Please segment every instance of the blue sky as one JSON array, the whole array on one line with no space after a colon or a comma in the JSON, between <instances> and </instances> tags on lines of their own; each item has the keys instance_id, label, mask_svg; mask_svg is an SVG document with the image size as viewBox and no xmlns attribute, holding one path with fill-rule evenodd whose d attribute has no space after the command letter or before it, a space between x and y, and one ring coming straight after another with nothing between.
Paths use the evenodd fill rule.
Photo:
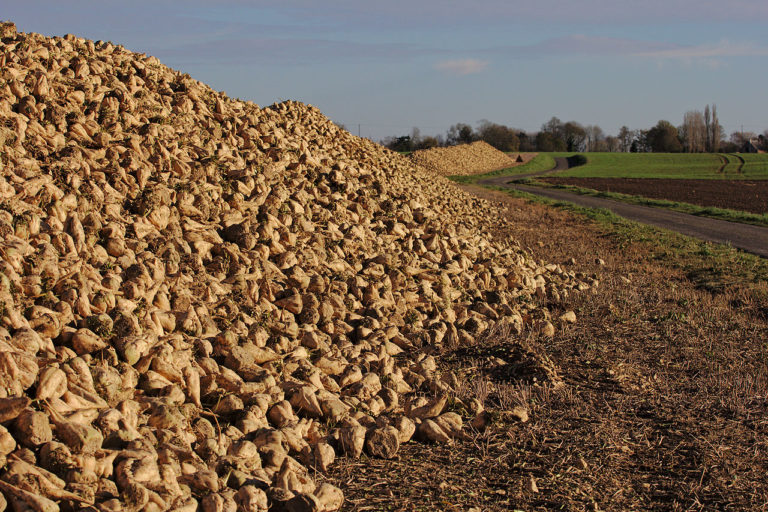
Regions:
<instances>
[{"instance_id":1,"label":"blue sky","mask_svg":"<svg viewBox=\"0 0 768 512\"><path fill-rule=\"evenodd\" d=\"M443 133L453 123L487 120L534 131L552 116L601 126L607 133L616 133L621 125L646 129L662 118L679 125L685 112L714 102L727 133L742 128L759 133L768 128L768 1L764 0L569 0L479 0L472 2L448 0L330 1L306 0L250 1L185 0L75 1L8 0L0 9L0 19L13 20L21 31L53 35L74 34L96 40L109 40L158 57L161 61L231 95L265 105L284 99L295 99L316 105L330 118L373 139L408 133L415 125L424 134Z\"/></svg>"}]
</instances>

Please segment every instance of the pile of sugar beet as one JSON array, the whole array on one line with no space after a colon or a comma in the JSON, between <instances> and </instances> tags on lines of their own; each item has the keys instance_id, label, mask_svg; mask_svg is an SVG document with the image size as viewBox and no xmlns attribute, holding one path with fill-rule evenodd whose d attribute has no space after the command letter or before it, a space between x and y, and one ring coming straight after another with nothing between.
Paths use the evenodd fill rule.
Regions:
<instances>
[{"instance_id":1,"label":"pile of sugar beet","mask_svg":"<svg viewBox=\"0 0 768 512\"><path fill-rule=\"evenodd\" d=\"M517 155L511 156L496 149L484 141L477 141L472 143L445 147L438 147L415 151L408 156L412 162L418 166L443 176L460 175L476 175L503 168L518 166Z\"/></svg>"},{"instance_id":2,"label":"pile of sugar beet","mask_svg":"<svg viewBox=\"0 0 768 512\"><path fill-rule=\"evenodd\" d=\"M343 503L342 489L317 481L337 457L394 457L403 442L447 442L466 435L483 405L473 401L460 413L445 411L457 377L439 370L434 355L440 347L470 343L486 329L505 323L514 334L531 329L550 331L562 320L526 298L538 293L558 298L594 286L556 265L539 265L513 242L493 242L489 230L500 212L391 151L342 131L313 107L289 101L266 108L231 99L149 57L110 43L19 33L11 22L0 29L0 510L186 511L337 510Z\"/></svg>"}]
</instances>

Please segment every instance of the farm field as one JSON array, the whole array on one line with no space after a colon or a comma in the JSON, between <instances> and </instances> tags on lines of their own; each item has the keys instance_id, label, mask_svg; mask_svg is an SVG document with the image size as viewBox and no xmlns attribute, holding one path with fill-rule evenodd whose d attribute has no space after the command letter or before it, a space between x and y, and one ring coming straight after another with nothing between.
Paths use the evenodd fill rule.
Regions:
<instances>
[{"instance_id":1,"label":"farm field","mask_svg":"<svg viewBox=\"0 0 768 512\"><path fill-rule=\"evenodd\" d=\"M737 210L761 214L768 212L768 180L716 180L664 179L615 178L587 178L543 177L538 180L551 185L578 187L585 189L687 203L700 206Z\"/></svg>"},{"instance_id":2,"label":"farm field","mask_svg":"<svg viewBox=\"0 0 768 512\"><path fill-rule=\"evenodd\" d=\"M561 157L585 156L588 163L536 178L532 185L564 187L575 193L604 197L630 203L665 208L690 214L761 225L768 223L768 154L685 154L541 153L524 167L487 174L479 179L501 174L510 176L539 171L554 165L555 159ZM454 181L466 182L460 177Z\"/></svg>"},{"instance_id":3,"label":"farm field","mask_svg":"<svg viewBox=\"0 0 768 512\"><path fill-rule=\"evenodd\" d=\"M523 165L494 171L483 175L465 176L454 175L450 178L459 183L473 183L489 177L507 175L512 176L547 171L555 166L556 158L568 158L578 156L586 157L587 163L556 173L557 177L580 178L641 178L707 180L768 180L768 154L695 154L673 153L595 153L549 152L539 154Z\"/></svg>"},{"instance_id":4,"label":"farm field","mask_svg":"<svg viewBox=\"0 0 768 512\"><path fill-rule=\"evenodd\" d=\"M768 175L768 154L739 154L738 156L744 160L743 172L749 174L761 174Z\"/></svg>"},{"instance_id":5,"label":"farm field","mask_svg":"<svg viewBox=\"0 0 768 512\"><path fill-rule=\"evenodd\" d=\"M768 179L768 154L703 154L663 153L586 153L587 163L557 174L563 177L596 178L654 178L677 179L753 179ZM552 153L551 156L569 156L577 153Z\"/></svg>"}]
</instances>

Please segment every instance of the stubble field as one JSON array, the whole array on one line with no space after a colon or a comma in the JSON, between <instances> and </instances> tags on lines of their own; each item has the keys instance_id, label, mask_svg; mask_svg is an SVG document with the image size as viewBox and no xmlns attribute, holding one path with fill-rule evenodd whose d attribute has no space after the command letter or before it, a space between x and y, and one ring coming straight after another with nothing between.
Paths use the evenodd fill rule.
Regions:
<instances>
[{"instance_id":1,"label":"stubble field","mask_svg":"<svg viewBox=\"0 0 768 512\"><path fill-rule=\"evenodd\" d=\"M765 260L624 221L614 226L598 212L591 221L582 215L473 187L472 192L508 206L496 236L518 238L536 257L559 263L570 262L571 268L600 278L598 293L580 296L561 306L575 309L580 322L551 338L532 333L517 341L496 332L473 347L447 348L440 358L445 367L466 375L465 394L482 398L497 422L451 447L413 444L394 461L341 464L330 477L346 487L349 500L344 510L760 510L768 501L768 481L765 476L768 393L765 348L768 308ZM540 366L554 370L561 385L536 385L510 376L510 351L521 342ZM531 413L528 423L513 422L504 411L523 403Z\"/></svg>"}]
</instances>

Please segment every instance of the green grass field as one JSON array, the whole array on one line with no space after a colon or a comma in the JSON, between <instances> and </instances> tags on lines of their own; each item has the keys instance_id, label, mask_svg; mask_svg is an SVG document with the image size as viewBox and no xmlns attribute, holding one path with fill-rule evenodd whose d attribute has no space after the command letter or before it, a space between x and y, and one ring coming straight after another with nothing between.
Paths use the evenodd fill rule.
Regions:
<instances>
[{"instance_id":1,"label":"green grass field","mask_svg":"<svg viewBox=\"0 0 768 512\"><path fill-rule=\"evenodd\" d=\"M739 154L740 157L744 159L743 171L745 174L756 175L763 175L768 176L768 154Z\"/></svg>"},{"instance_id":2,"label":"green grass field","mask_svg":"<svg viewBox=\"0 0 768 512\"><path fill-rule=\"evenodd\" d=\"M572 168L556 175L563 177L635 178L703 179L768 179L768 154L711 154L627 153L584 153L588 161L585 165ZM552 153L551 156L568 156L568 153Z\"/></svg>"},{"instance_id":3,"label":"green grass field","mask_svg":"<svg viewBox=\"0 0 768 512\"><path fill-rule=\"evenodd\" d=\"M450 176L452 180L461 183L473 183L488 177L504 175L511 176L549 170L555 166L555 158L582 155L587 158L587 163L553 175L560 177L595 178L645 178L759 180L768 179L768 154L698 154L676 153L583 153L553 152L551 153L539 153L535 158L523 165L497 171L483 175L465 176Z\"/></svg>"}]
</instances>

